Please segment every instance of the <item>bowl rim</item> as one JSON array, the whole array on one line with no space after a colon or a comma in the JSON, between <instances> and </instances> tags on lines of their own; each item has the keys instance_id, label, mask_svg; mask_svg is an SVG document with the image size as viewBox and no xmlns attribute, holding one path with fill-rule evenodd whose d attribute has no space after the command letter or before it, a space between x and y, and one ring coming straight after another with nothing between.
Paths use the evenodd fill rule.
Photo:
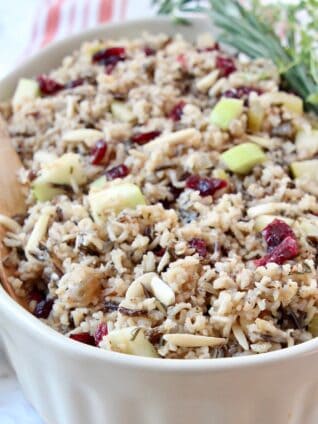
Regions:
<instances>
[{"instance_id":1,"label":"bowl rim","mask_svg":"<svg viewBox=\"0 0 318 424\"><path fill-rule=\"evenodd\" d=\"M0 283L0 314L5 315L8 320L14 318L19 326L28 332L38 336L54 348L62 350L76 358L80 356L100 361L106 361L111 364L140 369L164 372L180 372L184 373L213 371L218 372L234 370L240 368L251 368L277 364L287 360L292 360L304 356L318 354L318 337L294 346L271 352L259 354L215 359L173 359L151 358L131 355L108 351L71 340L47 325L27 311L10 297ZM54 42L17 66L13 71L0 80L0 86L18 80L24 68L30 66L35 62L43 60L51 53L68 44L80 43L85 39L91 39L100 35L103 31L107 30L138 27L155 23L156 25L161 24L166 26L171 25L171 20L166 17L157 17L132 20L121 23L102 24ZM207 29L207 19L200 17L194 17L192 22L198 25L204 22Z\"/></svg>"},{"instance_id":2,"label":"bowl rim","mask_svg":"<svg viewBox=\"0 0 318 424\"><path fill-rule=\"evenodd\" d=\"M76 359L76 357L82 357L88 360L105 361L111 364L116 365L124 366L128 368L136 368L164 372L205 372L209 371L214 372L218 372L234 370L245 368L257 368L267 365L277 365L288 360L295 360L300 357L307 357L318 353L318 337L294 346L275 351L258 354L225 358L207 359L174 359L152 358L132 355L109 351L74 341L50 327L42 321L34 316L13 300L0 284L0 315L3 314L7 317L11 315L20 327L25 329L29 333L38 337L52 347L63 351Z\"/></svg>"}]
</instances>

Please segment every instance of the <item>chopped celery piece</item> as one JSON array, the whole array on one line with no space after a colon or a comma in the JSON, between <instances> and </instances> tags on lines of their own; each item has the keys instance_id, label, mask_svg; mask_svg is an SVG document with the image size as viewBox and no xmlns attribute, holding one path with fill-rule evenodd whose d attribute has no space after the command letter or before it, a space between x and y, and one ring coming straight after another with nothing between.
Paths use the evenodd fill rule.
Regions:
<instances>
[{"instance_id":1,"label":"chopped celery piece","mask_svg":"<svg viewBox=\"0 0 318 424\"><path fill-rule=\"evenodd\" d=\"M225 130L228 129L232 121L237 118L241 114L243 110L244 104L243 100L228 98L222 98L215 106L212 111L210 117L210 122L214 124L220 128Z\"/></svg>"},{"instance_id":2,"label":"chopped celery piece","mask_svg":"<svg viewBox=\"0 0 318 424\"><path fill-rule=\"evenodd\" d=\"M291 163L290 167L292 173L295 178L300 178L305 177L309 178L313 180L318 180L318 159L314 159L312 160L298 161Z\"/></svg>"},{"instance_id":3,"label":"chopped celery piece","mask_svg":"<svg viewBox=\"0 0 318 424\"><path fill-rule=\"evenodd\" d=\"M57 195L65 193L74 184L80 185L86 183L86 175L84 169L83 164L79 155L72 153L67 153L45 166L38 177L33 182L32 186L34 195L38 201L43 201L50 200Z\"/></svg>"},{"instance_id":4,"label":"chopped celery piece","mask_svg":"<svg viewBox=\"0 0 318 424\"><path fill-rule=\"evenodd\" d=\"M112 212L118 213L125 208L134 208L138 205L145 205L146 203L143 195L140 189L137 185L130 183L120 183L111 185L99 191L93 191L89 193L89 202L93 218L98 223L103 223L107 215Z\"/></svg>"},{"instance_id":5,"label":"chopped celery piece","mask_svg":"<svg viewBox=\"0 0 318 424\"><path fill-rule=\"evenodd\" d=\"M12 100L14 108L15 107L23 104L23 102L27 100L31 100L36 98L39 97L40 93L39 86L37 82L31 79L22 78L19 81Z\"/></svg>"},{"instance_id":6,"label":"chopped celery piece","mask_svg":"<svg viewBox=\"0 0 318 424\"><path fill-rule=\"evenodd\" d=\"M258 145L251 143L243 143L228 150L221 155L222 160L232 172L240 174L246 174L250 172L254 166L262 163L266 160L266 156L263 151Z\"/></svg>"},{"instance_id":7,"label":"chopped celery piece","mask_svg":"<svg viewBox=\"0 0 318 424\"><path fill-rule=\"evenodd\" d=\"M123 353L140 356L149 357L159 357L154 347L148 340L146 337L143 329L136 327L128 327L117 330L114 330L110 332L106 338L110 345L111 350Z\"/></svg>"}]
</instances>

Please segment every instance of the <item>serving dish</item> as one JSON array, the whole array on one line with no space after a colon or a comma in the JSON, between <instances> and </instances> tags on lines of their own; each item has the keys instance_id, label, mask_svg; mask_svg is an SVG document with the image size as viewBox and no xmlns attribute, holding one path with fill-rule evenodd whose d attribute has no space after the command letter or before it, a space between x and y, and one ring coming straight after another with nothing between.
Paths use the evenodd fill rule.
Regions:
<instances>
[{"instance_id":1,"label":"serving dish","mask_svg":"<svg viewBox=\"0 0 318 424\"><path fill-rule=\"evenodd\" d=\"M13 301L1 287L0 294L0 311L1 329L5 347L25 393L45 422L59 424L96 422L101 423L182 423L200 422L231 423L315 423L318 419L318 410L315 405L318 394L317 364L318 340L314 339L299 346L258 356L220 359L216 361L162 360L127 356L112 352L105 352L68 340L41 323ZM153 33L160 32L170 33L181 32L188 38L211 28L206 20L194 20L192 27L175 27L165 18L118 25L103 26L53 45L20 67L0 83L1 99L8 98L12 93L19 78L48 71L63 57L83 41L101 36L131 36L146 30Z\"/></svg>"}]
</instances>

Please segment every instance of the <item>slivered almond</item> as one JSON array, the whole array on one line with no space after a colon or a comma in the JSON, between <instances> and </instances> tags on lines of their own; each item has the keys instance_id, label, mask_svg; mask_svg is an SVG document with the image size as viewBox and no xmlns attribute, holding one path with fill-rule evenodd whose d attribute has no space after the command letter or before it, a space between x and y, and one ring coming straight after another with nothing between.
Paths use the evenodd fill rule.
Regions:
<instances>
[{"instance_id":1,"label":"slivered almond","mask_svg":"<svg viewBox=\"0 0 318 424\"><path fill-rule=\"evenodd\" d=\"M136 280L131 283L126 292L125 299L129 301L133 301L134 299L144 297L144 292L142 284L137 280Z\"/></svg>"},{"instance_id":2,"label":"slivered almond","mask_svg":"<svg viewBox=\"0 0 318 424\"><path fill-rule=\"evenodd\" d=\"M143 329L135 327L127 327L120 329L111 331L104 339L110 343L111 350L115 351L139 356L152 357L158 357L156 350L146 337Z\"/></svg>"},{"instance_id":3,"label":"slivered almond","mask_svg":"<svg viewBox=\"0 0 318 424\"><path fill-rule=\"evenodd\" d=\"M288 204L283 202L279 202L275 203L276 202L271 202L269 203L265 203L250 207L247 211L249 218L254 218L260 215L265 215L274 214L280 211L281 210L286 210L286 207L290 206Z\"/></svg>"},{"instance_id":4,"label":"slivered almond","mask_svg":"<svg viewBox=\"0 0 318 424\"><path fill-rule=\"evenodd\" d=\"M104 133L101 131L93 129L86 128L82 128L80 129L70 130L62 136L62 140L65 142L72 142L74 143L79 142L83 142L89 147L93 147L97 141L104 138Z\"/></svg>"},{"instance_id":5,"label":"slivered almond","mask_svg":"<svg viewBox=\"0 0 318 424\"><path fill-rule=\"evenodd\" d=\"M154 149L159 148L164 150L172 146L184 143L188 145L195 146L199 145L201 138L201 134L197 129L193 128L186 129L175 132L168 134L163 135L144 145L144 150L150 152Z\"/></svg>"},{"instance_id":6,"label":"slivered almond","mask_svg":"<svg viewBox=\"0 0 318 424\"><path fill-rule=\"evenodd\" d=\"M144 274L143 275L137 278L131 283L126 292L125 299L129 301L132 301L137 298L144 297L144 287L148 290L150 290L150 283L152 279L156 276L156 274L152 272Z\"/></svg>"},{"instance_id":7,"label":"slivered almond","mask_svg":"<svg viewBox=\"0 0 318 424\"><path fill-rule=\"evenodd\" d=\"M48 225L50 217L50 213L46 210L44 210L42 214L39 217L35 224L31 234L26 245L25 249L25 253L28 260L34 259L33 255L32 254L39 246L40 241L42 240L46 233L48 228Z\"/></svg>"},{"instance_id":8,"label":"slivered almond","mask_svg":"<svg viewBox=\"0 0 318 424\"><path fill-rule=\"evenodd\" d=\"M236 339L242 348L247 351L248 349L249 351L249 344L245 335L240 326L236 323L234 325L233 323L232 330L234 335Z\"/></svg>"},{"instance_id":9,"label":"slivered almond","mask_svg":"<svg viewBox=\"0 0 318 424\"><path fill-rule=\"evenodd\" d=\"M8 230L14 233L17 233L21 231L22 229L20 225L14 220L5 215L1 214L0 215L0 224Z\"/></svg>"},{"instance_id":10,"label":"slivered almond","mask_svg":"<svg viewBox=\"0 0 318 424\"><path fill-rule=\"evenodd\" d=\"M260 215L255 218L255 223L254 227L256 231L260 232L261 231L268 225L276 219L282 220L283 221L290 226L294 224L294 222L292 219L276 215Z\"/></svg>"},{"instance_id":11,"label":"slivered almond","mask_svg":"<svg viewBox=\"0 0 318 424\"><path fill-rule=\"evenodd\" d=\"M169 306L175 303L175 295L172 289L163 280L156 276L154 277L153 277L150 283L150 289L155 297L162 303L166 306Z\"/></svg>"},{"instance_id":12,"label":"slivered almond","mask_svg":"<svg viewBox=\"0 0 318 424\"><path fill-rule=\"evenodd\" d=\"M196 84L196 88L200 91L205 92L207 91L214 85L218 78L219 74L219 70L215 69L217 70L214 70L210 73L198 80Z\"/></svg>"},{"instance_id":13,"label":"slivered almond","mask_svg":"<svg viewBox=\"0 0 318 424\"><path fill-rule=\"evenodd\" d=\"M223 338L213 337L188 334L177 333L173 334L164 334L163 339L170 343L180 347L202 347L207 346L211 347L220 345L225 343L227 339Z\"/></svg>"}]
</instances>

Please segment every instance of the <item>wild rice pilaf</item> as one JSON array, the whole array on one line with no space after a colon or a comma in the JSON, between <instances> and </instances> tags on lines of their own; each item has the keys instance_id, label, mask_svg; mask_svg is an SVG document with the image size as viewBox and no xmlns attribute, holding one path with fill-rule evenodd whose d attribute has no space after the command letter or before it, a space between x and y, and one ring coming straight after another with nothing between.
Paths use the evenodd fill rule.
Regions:
<instances>
[{"instance_id":1,"label":"wild rice pilaf","mask_svg":"<svg viewBox=\"0 0 318 424\"><path fill-rule=\"evenodd\" d=\"M32 313L58 331L78 341L125 353L166 358L213 358L269 352L312 339L317 329L317 298L318 193L316 176L318 139L312 118L303 114L301 99L279 90L279 79L276 67L264 60L249 61L244 58L231 57L205 34L191 45L182 36L146 35L134 40L86 42L80 49L64 59L60 67L34 80L21 80L11 104L1 104L15 147L24 163L20 175L27 194L28 214L13 221L0 218L8 230L5 241L11 252L5 264L18 268L11 282L17 294L28 299Z\"/></svg>"}]
</instances>

